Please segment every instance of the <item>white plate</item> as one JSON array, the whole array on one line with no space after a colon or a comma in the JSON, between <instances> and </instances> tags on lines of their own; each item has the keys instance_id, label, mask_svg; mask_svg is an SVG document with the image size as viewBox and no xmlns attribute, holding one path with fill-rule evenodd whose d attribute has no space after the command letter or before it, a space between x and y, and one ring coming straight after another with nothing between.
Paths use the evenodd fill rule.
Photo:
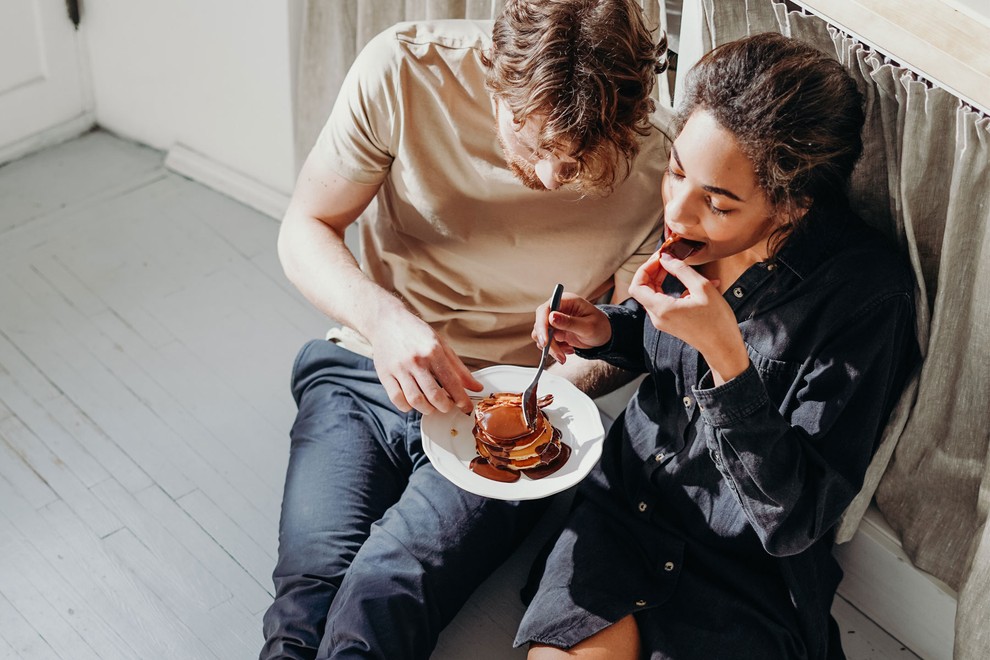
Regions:
<instances>
[{"instance_id":1,"label":"white plate","mask_svg":"<svg viewBox=\"0 0 990 660\"><path fill-rule=\"evenodd\" d=\"M485 478L471 471L468 464L478 455L473 434L474 417L455 410L449 413L425 415L422 420L422 435L424 450L438 472L465 491L486 497L505 500L523 500L544 498L564 490L579 482L591 469L601 456L604 430L599 412L593 400L565 379L545 371L540 380L538 395L554 394L553 403L543 409L552 424L562 432L561 441L571 446L572 454L559 470L536 481L524 475L514 483L499 482ZM475 371L474 376L486 387L481 393L469 392L473 396L485 396L497 392L521 392L530 384L536 369L512 366L495 366Z\"/></svg>"}]
</instances>

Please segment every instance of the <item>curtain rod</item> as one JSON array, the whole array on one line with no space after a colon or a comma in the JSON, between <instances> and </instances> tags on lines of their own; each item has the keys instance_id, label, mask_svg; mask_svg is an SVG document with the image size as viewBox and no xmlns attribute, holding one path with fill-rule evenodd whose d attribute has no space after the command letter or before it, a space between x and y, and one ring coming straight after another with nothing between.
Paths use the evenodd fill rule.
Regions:
<instances>
[{"instance_id":1,"label":"curtain rod","mask_svg":"<svg viewBox=\"0 0 990 660\"><path fill-rule=\"evenodd\" d=\"M986 22L962 12L954 6L940 0L801 0L789 0L786 5L799 7L914 73L923 80L947 91L985 117L990 117L990 15ZM933 11L933 5L941 5L943 10Z\"/></svg>"}]
</instances>

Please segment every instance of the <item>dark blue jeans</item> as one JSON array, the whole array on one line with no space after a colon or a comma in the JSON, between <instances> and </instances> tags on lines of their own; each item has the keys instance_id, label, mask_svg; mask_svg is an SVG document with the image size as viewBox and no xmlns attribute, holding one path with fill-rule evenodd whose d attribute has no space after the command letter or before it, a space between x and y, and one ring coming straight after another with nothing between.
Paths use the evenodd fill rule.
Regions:
<instances>
[{"instance_id":1,"label":"dark blue jeans","mask_svg":"<svg viewBox=\"0 0 990 660\"><path fill-rule=\"evenodd\" d=\"M419 413L402 413L392 405L378 379L372 361L323 340L307 343L296 358L292 389L299 410L291 432L291 447L280 522L278 559L273 578L277 595L264 617L265 644L260 658L429 658L439 634L479 584L507 558L545 509L545 501L505 502L472 495L456 487L435 471L422 450Z\"/></svg>"}]
</instances>

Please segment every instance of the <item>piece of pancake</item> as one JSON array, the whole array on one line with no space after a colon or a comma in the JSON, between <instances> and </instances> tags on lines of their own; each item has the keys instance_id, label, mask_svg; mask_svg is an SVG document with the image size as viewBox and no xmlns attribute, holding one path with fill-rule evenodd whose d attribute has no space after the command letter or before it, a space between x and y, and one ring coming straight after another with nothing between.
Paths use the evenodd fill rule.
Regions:
<instances>
[{"instance_id":1,"label":"piece of pancake","mask_svg":"<svg viewBox=\"0 0 990 660\"><path fill-rule=\"evenodd\" d=\"M683 260L703 247L704 243L684 238L676 233L671 232L669 236L663 243L658 251L661 254L668 253L679 260Z\"/></svg>"}]
</instances>

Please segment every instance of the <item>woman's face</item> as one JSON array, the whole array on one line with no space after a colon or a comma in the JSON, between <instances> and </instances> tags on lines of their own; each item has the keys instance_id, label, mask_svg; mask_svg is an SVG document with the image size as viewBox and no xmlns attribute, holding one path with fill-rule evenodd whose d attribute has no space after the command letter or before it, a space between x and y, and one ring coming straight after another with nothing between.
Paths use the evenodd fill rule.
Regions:
<instances>
[{"instance_id":1,"label":"woman's face","mask_svg":"<svg viewBox=\"0 0 990 660\"><path fill-rule=\"evenodd\" d=\"M758 184L752 163L742 152L733 134L720 126L707 110L699 109L692 113L673 145L667 171L663 176L662 191L667 229L686 238L702 242L705 246L685 260L692 265L698 265L737 255L747 255L754 263L767 259L767 240L778 225L774 212Z\"/></svg>"}]
</instances>

